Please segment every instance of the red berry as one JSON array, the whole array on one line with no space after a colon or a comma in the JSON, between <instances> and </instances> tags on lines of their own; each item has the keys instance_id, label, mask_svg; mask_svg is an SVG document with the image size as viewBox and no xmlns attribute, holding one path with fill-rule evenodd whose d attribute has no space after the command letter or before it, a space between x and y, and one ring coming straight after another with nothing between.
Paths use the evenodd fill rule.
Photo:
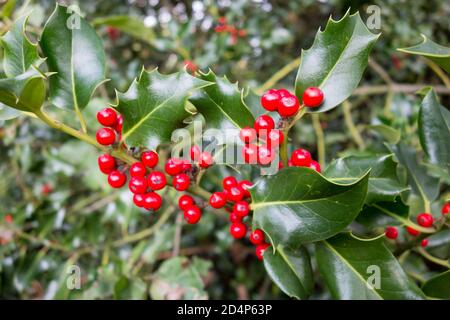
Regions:
<instances>
[{"instance_id":1,"label":"red berry","mask_svg":"<svg viewBox=\"0 0 450 320\"><path fill-rule=\"evenodd\" d=\"M311 154L305 149L300 148L300 149L295 150L291 155L291 160L294 166L309 166L311 162Z\"/></svg>"},{"instance_id":2,"label":"red berry","mask_svg":"<svg viewBox=\"0 0 450 320\"><path fill-rule=\"evenodd\" d=\"M42 187L41 192L43 195L47 195L51 192L52 192L53 189L52 189L51 185L47 184L44 184Z\"/></svg>"},{"instance_id":3,"label":"red berry","mask_svg":"<svg viewBox=\"0 0 450 320\"><path fill-rule=\"evenodd\" d=\"M259 260L263 260L263 255L266 249L270 247L270 244L266 243L262 243L262 244L257 245L256 250L255 248L256 255Z\"/></svg>"},{"instance_id":4,"label":"red berry","mask_svg":"<svg viewBox=\"0 0 450 320\"><path fill-rule=\"evenodd\" d=\"M114 131L110 128L102 128L98 130L96 134L96 139L99 144L104 145L111 145L115 142L116 138L116 135Z\"/></svg>"},{"instance_id":5,"label":"red berry","mask_svg":"<svg viewBox=\"0 0 450 320\"><path fill-rule=\"evenodd\" d=\"M199 147L200 146L194 145L190 147L190 156L191 160L196 161L198 161L200 159L201 151Z\"/></svg>"},{"instance_id":6,"label":"red berry","mask_svg":"<svg viewBox=\"0 0 450 320\"><path fill-rule=\"evenodd\" d=\"M316 87L308 87L304 92L302 97L303 103L306 107L317 107L321 105L323 101L324 96L322 90Z\"/></svg>"},{"instance_id":7,"label":"red berry","mask_svg":"<svg viewBox=\"0 0 450 320\"><path fill-rule=\"evenodd\" d=\"M423 239L421 242L421 246L424 247L426 247L428 245L429 241L428 239Z\"/></svg>"},{"instance_id":8,"label":"red berry","mask_svg":"<svg viewBox=\"0 0 450 320\"><path fill-rule=\"evenodd\" d=\"M244 159L245 163L254 164L257 162L257 153L258 149L256 145L247 145L242 148L242 155Z\"/></svg>"},{"instance_id":9,"label":"red berry","mask_svg":"<svg viewBox=\"0 0 450 320\"><path fill-rule=\"evenodd\" d=\"M233 207L233 212L235 212L235 213L242 218L248 215L249 211L250 211L249 204L245 201L241 200L241 201L236 202Z\"/></svg>"},{"instance_id":10,"label":"red berry","mask_svg":"<svg viewBox=\"0 0 450 320\"><path fill-rule=\"evenodd\" d=\"M448 203L444 205L441 210L442 215L447 215L450 211L450 203Z\"/></svg>"},{"instance_id":11,"label":"red berry","mask_svg":"<svg viewBox=\"0 0 450 320\"><path fill-rule=\"evenodd\" d=\"M222 180L222 184L224 189L227 190L230 188L238 185L238 182L236 178L232 176L227 176Z\"/></svg>"},{"instance_id":12,"label":"red berry","mask_svg":"<svg viewBox=\"0 0 450 320\"><path fill-rule=\"evenodd\" d=\"M266 136L269 131L273 129L274 129L275 125L274 121L270 116L266 115L261 115L255 120L254 124L254 128L258 134L259 135Z\"/></svg>"},{"instance_id":13,"label":"red berry","mask_svg":"<svg viewBox=\"0 0 450 320\"><path fill-rule=\"evenodd\" d=\"M213 159L211 154L210 153L205 151L200 154L199 162L199 166L202 168L207 168L213 164Z\"/></svg>"},{"instance_id":14,"label":"red berry","mask_svg":"<svg viewBox=\"0 0 450 320\"><path fill-rule=\"evenodd\" d=\"M283 117L290 117L296 114L300 108L300 104L296 96L292 95L290 95L282 98L280 102L280 105L278 109L278 113Z\"/></svg>"},{"instance_id":15,"label":"red berry","mask_svg":"<svg viewBox=\"0 0 450 320\"><path fill-rule=\"evenodd\" d=\"M142 194L134 194L133 196L133 200L134 204L138 207L143 207L144 205L144 195Z\"/></svg>"},{"instance_id":16,"label":"red berry","mask_svg":"<svg viewBox=\"0 0 450 320\"><path fill-rule=\"evenodd\" d=\"M281 145L284 140L284 136L282 131L275 129L271 130L270 130L268 135L267 138L267 144L269 148L275 148Z\"/></svg>"},{"instance_id":17,"label":"red berry","mask_svg":"<svg viewBox=\"0 0 450 320\"><path fill-rule=\"evenodd\" d=\"M238 216L238 214L234 212L233 212L231 213L230 213L229 217L229 221L232 223L237 223L237 222L241 223L242 222L242 218Z\"/></svg>"},{"instance_id":18,"label":"red berry","mask_svg":"<svg viewBox=\"0 0 450 320\"><path fill-rule=\"evenodd\" d=\"M184 217L185 221L189 224L196 224L201 218L201 210L196 206L193 205L184 210Z\"/></svg>"},{"instance_id":19,"label":"red berry","mask_svg":"<svg viewBox=\"0 0 450 320\"><path fill-rule=\"evenodd\" d=\"M134 177L144 177L146 173L146 169L145 165L141 162L136 162L131 165L129 171L131 176Z\"/></svg>"},{"instance_id":20,"label":"red berry","mask_svg":"<svg viewBox=\"0 0 450 320\"><path fill-rule=\"evenodd\" d=\"M406 225L406 230L410 235L414 236L418 236L420 233L419 231L411 227L407 226Z\"/></svg>"},{"instance_id":21,"label":"red berry","mask_svg":"<svg viewBox=\"0 0 450 320\"><path fill-rule=\"evenodd\" d=\"M156 152L152 151L146 151L142 153L141 158L142 163L146 166L150 168L154 168L158 164L159 158L158 154Z\"/></svg>"},{"instance_id":22,"label":"red berry","mask_svg":"<svg viewBox=\"0 0 450 320\"><path fill-rule=\"evenodd\" d=\"M160 195L154 192L149 192L144 195L144 208L148 210L152 210L155 211L159 210L162 204L162 199Z\"/></svg>"},{"instance_id":23,"label":"red berry","mask_svg":"<svg viewBox=\"0 0 450 320\"><path fill-rule=\"evenodd\" d=\"M420 226L427 227L431 227L433 224L433 217L431 214L427 213L421 213L416 217L417 221L417 222Z\"/></svg>"},{"instance_id":24,"label":"red berry","mask_svg":"<svg viewBox=\"0 0 450 320\"><path fill-rule=\"evenodd\" d=\"M251 182L247 180L244 180L240 182L239 185L244 191L244 197L250 197L251 195L249 191L248 190L252 185L252 183Z\"/></svg>"},{"instance_id":25,"label":"red berry","mask_svg":"<svg viewBox=\"0 0 450 320\"><path fill-rule=\"evenodd\" d=\"M256 140L257 135L255 129L249 127L245 127L240 130L240 134L239 135L241 140L245 143L250 143Z\"/></svg>"},{"instance_id":26,"label":"red berry","mask_svg":"<svg viewBox=\"0 0 450 320\"><path fill-rule=\"evenodd\" d=\"M220 208L224 207L226 204L226 194L223 192L214 192L210 197L209 202L212 207L217 209Z\"/></svg>"},{"instance_id":27,"label":"red berry","mask_svg":"<svg viewBox=\"0 0 450 320\"><path fill-rule=\"evenodd\" d=\"M107 174L116 169L116 164L115 160L111 155L107 154L103 154L98 157L98 164L99 168L102 173Z\"/></svg>"},{"instance_id":28,"label":"red berry","mask_svg":"<svg viewBox=\"0 0 450 320\"><path fill-rule=\"evenodd\" d=\"M148 187L153 190L160 190L164 188L166 186L167 182L165 174L159 171L154 171L150 173L147 178L148 182Z\"/></svg>"},{"instance_id":29,"label":"red berry","mask_svg":"<svg viewBox=\"0 0 450 320\"><path fill-rule=\"evenodd\" d=\"M176 175L173 179L172 183L174 188L179 191L184 191L188 188L190 184L190 180L189 176L183 173Z\"/></svg>"},{"instance_id":30,"label":"red berry","mask_svg":"<svg viewBox=\"0 0 450 320\"><path fill-rule=\"evenodd\" d=\"M174 158L170 158L165 165L165 169L166 173L172 176L174 176L182 172L183 168L183 163L181 160L181 159Z\"/></svg>"},{"instance_id":31,"label":"red berry","mask_svg":"<svg viewBox=\"0 0 450 320\"><path fill-rule=\"evenodd\" d=\"M187 195L183 195L179 198L178 203L178 205L181 210L185 210L191 206L195 204L195 202L193 198L191 196Z\"/></svg>"},{"instance_id":32,"label":"red berry","mask_svg":"<svg viewBox=\"0 0 450 320\"><path fill-rule=\"evenodd\" d=\"M4 216L4 220L5 222L10 224L13 223L14 220L12 215L11 214L7 214Z\"/></svg>"},{"instance_id":33,"label":"red berry","mask_svg":"<svg viewBox=\"0 0 450 320\"><path fill-rule=\"evenodd\" d=\"M142 194L146 192L148 187L146 178L144 177L131 177L130 181L129 182L129 188L132 193Z\"/></svg>"},{"instance_id":34,"label":"red berry","mask_svg":"<svg viewBox=\"0 0 450 320\"><path fill-rule=\"evenodd\" d=\"M278 94L281 98L284 97L292 95L288 90L284 89L280 89L276 90Z\"/></svg>"},{"instance_id":35,"label":"red berry","mask_svg":"<svg viewBox=\"0 0 450 320\"><path fill-rule=\"evenodd\" d=\"M226 194L227 200L229 200L231 202L236 202L242 200L244 196L244 190L239 186L234 186L236 187L232 187L227 190L226 189Z\"/></svg>"},{"instance_id":36,"label":"red berry","mask_svg":"<svg viewBox=\"0 0 450 320\"><path fill-rule=\"evenodd\" d=\"M273 153L271 149L266 146L259 146L257 152L257 160L260 165L267 165L271 163L273 161L274 157L275 154Z\"/></svg>"},{"instance_id":37,"label":"red berry","mask_svg":"<svg viewBox=\"0 0 450 320\"><path fill-rule=\"evenodd\" d=\"M108 182L111 187L116 188L121 188L126 182L127 178L125 174L120 171L117 170L111 171L108 176Z\"/></svg>"},{"instance_id":38,"label":"red berry","mask_svg":"<svg viewBox=\"0 0 450 320\"><path fill-rule=\"evenodd\" d=\"M320 173L321 172L321 168L319 163L317 161L313 160L312 159L308 167Z\"/></svg>"},{"instance_id":39,"label":"red berry","mask_svg":"<svg viewBox=\"0 0 450 320\"><path fill-rule=\"evenodd\" d=\"M276 111L278 108L280 100L281 97L277 91L272 89L263 94L261 98L261 104L263 108L269 111Z\"/></svg>"},{"instance_id":40,"label":"red berry","mask_svg":"<svg viewBox=\"0 0 450 320\"><path fill-rule=\"evenodd\" d=\"M386 226L385 234L387 238L392 239L396 239L398 236L398 231L396 227L394 227L388 226L387 228Z\"/></svg>"},{"instance_id":41,"label":"red berry","mask_svg":"<svg viewBox=\"0 0 450 320\"><path fill-rule=\"evenodd\" d=\"M183 159L182 162L182 171L185 172L190 172L192 169L192 165L189 160L185 159Z\"/></svg>"},{"instance_id":42,"label":"red berry","mask_svg":"<svg viewBox=\"0 0 450 320\"><path fill-rule=\"evenodd\" d=\"M264 235L261 229L256 229L250 234L249 239L252 244L257 245L262 244L264 241Z\"/></svg>"},{"instance_id":43,"label":"red berry","mask_svg":"<svg viewBox=\"0 0 450 320\"><path fill-rule=\"evenodd\" d=\"M244 237L245 237L247 230L247 226L246 228L245 224L238 222L234 223L233 222L230 226L230 234L236 239L240 239Z\"/></svg>"},{"instance_id":44,"label":"red berry","mask_svg":"<svg viewBox=\"0 0 450 320\"><path fill-rule=\"evenodd\" d=\"M116 132L120 133L122 132L123 124L123 119L122 115L119 114L117 117L117 122L114 128Z\"/></svg>"},{"instance_id":45,"label":"red berry","mask_svg":"<svg viewBox=\"0 0 450 320\"><path fill-rule=\"evenodd\" d=\"M110 127L114 127L116 125L117 119L117 113L111 108L104 108L97 113L97 119L100 124L104 126Z\"/></svg>"}]
</instances>

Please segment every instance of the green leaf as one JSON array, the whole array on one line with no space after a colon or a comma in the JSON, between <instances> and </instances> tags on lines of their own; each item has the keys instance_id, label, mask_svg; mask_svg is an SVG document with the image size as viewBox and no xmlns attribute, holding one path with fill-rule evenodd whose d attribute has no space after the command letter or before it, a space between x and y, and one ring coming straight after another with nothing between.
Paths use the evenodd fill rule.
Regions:
<instances>
[{"instance_id":1,"label":"green leaf","mask_svg":"<svg viewBox=\"0 0 450 320\"><path fill-rule=\"evenodd\" d=\"M423 285L422 289L425 294L430 297L444 299L450 299L450 270L438 275L430 279Z\"/></svg>"},{"instance_id":2,"label":"green leaf","mask_svg":"<svg viewBox=\"0 0 450 320\"><path fill-rule=\"evenodd\" d=\"M56 72L56 74L50 78L50 98L53 104L62 108L80 110L84 108L88 103L94 91L101 83L105 81L105 55L102 42L91 26L81 17L76 13L63 6L58 5L46 23L40 40L40 44L43 52L47 59L46 61L50 72Z\"/></svg>"},{"instance_id":3,"label":"green leaf","mask_svg":"<svg viewBox=\"0 0 450 320\"><path fill-rule=\"evenodd\" d=\"M324 93L324 102L320 107L307 110L310 112L324 112L337 106L349 97L360 81L364 70L367 66L369 53L379 36L371 33L363 23L358 12L352 15L348 11L341 20L335 21L330 18L324 31L319 30L311 48L307 50L302 50L301 59L301 63L298 72L295 85L295 90L297 97L301 98L305 89L312 86L319 87Z\"/></svg>"},{"instance_id":4,"label":"green leaf","mask_svg":"<svg viewBox=\"0 0 450 320\"><path fill-rule=\"evenodd\" d=\"M215 83L193 93L189 100L204 117L206 121L207 128L213 128L221 130L234 129L240 129L246 126L252 126L254 122L254 118L243 100L243 93L236 84L231 83L226 77L217 77L211 70L206 74L201 74L200 78L206 81Z\"/></svg>"},{"instance_id":5,"label":"green leaf","mask_svg":"<svg viewBox=\"0 0 450 320\"><path fill-rule=\"evenodd\" d=\"M414 149L402 143L397 143L399 144L388 146L395 154L400 164L406 168L408 182L415 194L430 202L437 198L439 191L439 179L438 179L427 174L427 168L418 162L417 153Z\"/></svg>"},{"instance_id":6,"label":"green leaf","mask_svg":"<svg viewBox=\"0 0 450 320\"><path fill-rule=\"evenodd\" d=\"M334 299L366 299L370 300L389 299L397 300L402 299L424 299L425 297L421 291L407 276L396 259L383 243L384 239L368 240L358 240L346 233L316 244L316 256L319 269Z\"/></svg>"},{"instance_id":7,"label":"green leaf","mask_svg":"<svg viewBox=\"0 0 450 320\"><path fill-rule=\"evenodd\" d=\"M418 121L420 142L424 151L427 156L430 163L442 167L445 171L450 172L450 130L441 112L440 105L438 98L432 88L429 88L424 98L423 98Z\"/></svg>"},{"instance_id":8,"label":"green leaf","mask_svg":"<svg viewBox=\"0 0 450 320\"><path fill-rule=\"evenodd\" d=\"M206 276L212 265L210 261L194 258L190 260L185 257L175 257L163 262L156 273L152 274L154 279L151 285L150 292L152 299L160 300L165 299L177 300L181 299L202 300L207 298L207 294L204 290L204 285L202 277Z\"/></svg>"},{"instance_id":9,"label":"green leaf","mask_svg":"<svg viewBox=\"0 0 450 320\"><path fill-rule=\"evenodd\" d=\"M116 15L114 16L102 17L94 19L92 22L93 26L110 26L130 35L135 38L143 41L151 45L152 45L155 38L155 35L152 29L146 27L142 20L137 17L130 16L124 15Z\"/></svg>"},{"instance_id":10,"label":"green leaf","mask_svg":"<svg viewBox=\"0 0 450 320\"><path fill-rule=\"evenodd\" d=\"M44 78L44 75L39 72L33 67L26 72L15 77L0 79L0 102L10 107L23 111L34 112L40 109L45 100L46 94Z\"/></svg>"},{"instance_id":11,"label":"green leaf","mask_svg":"<svg viewBox=\"0 0 450 320\"><path fill-rule=\"evenodd\" d=\"M357 222L361 224L370 230L378 228L384 229L387 225L402 225L406 221L408 221L409 210L408 206L404 204L400 197L392 201L385 202L381 202L374 204L365 206L357 218Z\"/></svg>"},{"instance_id":12,"label":"green leaf","mask_svg":"<svg viewBox=\"0 0 450 320\"><path fill-rule=\"evenodd\" d=\"M429 40L425 35L421 34L423 41L417 45L405 48L400 48L396 50L415 55L420 55L425 57L431 60L437 64L442 68L448 73L450 73L450 47L445 47L434 42Z\"/></svg>"},{"instance_id":13,"label":"green leaf","mask_svg":"<svg viewBox=\"0 0 450 320\"><path fill-rule=\"evenodd\" d=\"M323 174L331 181L341 183L352 183L356 181L371 168L368 191L366 201L368 204L380 201L392 201L404 191L409 189L399 181L396 171L397 165L393 160L393 154L385 155L351 156L335 160L328 166Z\"/></svg>"},{"instance_id":14,"label":"green leaf","mask_svg":"<svg viewBox=\"0 0 450 320\"><path fill-rule=\"evenodd\" d=\"M181 72L168 75L162 75L155 69L149 72L143 70L138 78L132 83L127 92L123 93L117 93L118 102L116 107L123 117L123 131L122 136L128 146L144 146L153 150L162 143L166 143L170 142L172 131L183 126L183 121L190 115L185 109L186 102L191 93L196 90L210 85L211 83L194 77L185 72Z\"/></svg>"},{"instance_id":15,"label":"green leaf","mask_svg":"<svg viewBox=\"0 0 450 320\"><path fill-rule=\"evenodd\" d=\"M369 125L366 127L376 132L382 136L387 142L391 144L395 144L399 142L401 135L400 131L397 130L391 127L384 124L379 124L375 125Z\"/></svg>"},{"instance_id":16,"label":"green leaf","mask_svg":"<svg viewBox=\"0 0 450 320\"><path fill-rule=\"evenodd\" d=\"M5 105L0 103L0 121L10 120L18 117L22 114L20 111L9 107Z\"/></svg>"},{"instance_id":17,"label":"green leaf","mask_svg":"<svg viewBox=\"0 0 450 320\"><path fill-rule=\"evenodd\" d=\"M282 291L289 296L299 299L306 299L309 295L313 288L313 276L309 253L303 246L295 250L290 249L278 246L275 252L270 248L264 252L264 265L268 274L271 278Z\"/></svg>"},{"instance_id":18,"label":"green leaf","mask_svg":"<svg viewBox=\"0 0 450 320\"><path fill-rule=\"evenodd\" d=\"M1 38L0 42L4 49L4 55L3 62L5 75L8 77L15 77L26 72L33 65L39 65L42 61L38 54L38 49L37 45L30 42L25 33L28 17L22 17L17 20L6 34Z\"/></svg>"},{"instance_id":19,"label":"green leaf","mask_svg":"<svg viewBox=\"0 0 450 320\"><path fill-rule=\"evenodd\" d=\"M257 180L255 184L251 189L253 217L255 226L264 230L271 240L275 247L281 244L287 247L298 247L301 243L319 241L330 237L341 231L352 222L361 209L367 193L369 174L364 175L361 179L351 184L338 184L328 180L322 175L311 169L303 167L291 167L282 170L271 176L264 176Z\"/></svg>"}]
</instances>

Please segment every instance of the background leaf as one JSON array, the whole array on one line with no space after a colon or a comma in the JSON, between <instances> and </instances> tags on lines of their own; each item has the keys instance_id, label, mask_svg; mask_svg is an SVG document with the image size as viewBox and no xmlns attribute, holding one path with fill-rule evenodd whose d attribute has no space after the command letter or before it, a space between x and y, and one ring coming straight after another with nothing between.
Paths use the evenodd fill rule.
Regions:
<instances>
[{"instance_id":1,"label":"background leaf","mask_svg":"<svg viewBox=\"0 0 450 320\"><path fill-rule=\"evenodd\" d=\"M424 98L423 98L418 121L420 141L423 149L427 156L431 164L438 165L446 171L450 173L450 133L449 128L440 110L440 104L436 95L433 89L429 88L429 89Z\"/></svg>"},{"instance_id":2,"label":"background leaf","mask_svg":"<svg viewBox=\"0 0 450 320\"><path fill-rule=\"evenodd\" d=\"M367 299L371 300L388 299L406 299L410 300L417 299L425 299L424 295L420 290L407 276L396 259L392 254L383 244L383 239L361 241L353 238L349 233L338 235L330 239L316 244L316 256L319 269L330 291L335 299ZM367 268L371 266L379 268L380 284L379 288L368 287L368 284L375 284L375 282L368 281L369 277L377 274Z\"/></svg>"},{"instance_id":3,"label":"background leaf","mask_svg":"<svg viewBox=\"0 0 450 320\"><path fill-rule=\"evenodd\" d=\"M409 189L399 181L396 171L397 164L393 160L393 155L371 155L367 156L351 156L334 160L325 170L324 175L331 181L339 183L352 183L357 180L370 169L369 183L366 201L367 204L380 201L392 201L404 191Z\"/></svg>"},{"instance_id":4,"label":"background leaf","mask_svg":"<svg viewBox=\"0 0 450 320\"><path fill-rule=\"evenodd\" d=\"M420 55L425 57L431 60L437 64L441 67L448 73L450 73L450 48L440 45L432 41L422 34L423 41L415 46L404 48L396 49L398 50L407 53L415 55Z\"/></svg>"},{"instance_id":5,"label":"background leaf","mask_svg":"<svg viewBox=\"0 0 450 320\"><path fill-rule=\"evenodd\" d=\"M40 39L40 44L45 57L50 72L56 72L56 74L50 78L50 98L53 104L62 108L80 110L84 108L88 103L94 91L101 83L105 81L105 55L102 42L91 26L82 18L76 13L71 11L66 7L57 5L55 10L46 23Z\"/></svg>"},{"instance_id":6,"label":"background leaf","mask_svg":"<svg viewBox=\"0 0 450 320\"><path fill-rule=\"evenodd\" d=\"M181 72L168 75L162 75L156 69L148 72L143 69L138 79L136 79L125 93L117 93L118 103L116 107L123 117L123 127L122 136L128 146L144 146L153 150L162 143L170 142L171 136L174 130L183 126L183 121L190 115L185 109L185 105L188 98L192 91L210 85L210 83L194 77L185 72Z\"/></svg>"},{"instance_id":7,"label":"background leaf","mask_svg":"<svg viewBox=\"0 0 450 320\"><path fill-rule=\"evenodd\" d=\"M299 249L293 250L279 246L278 246L275 252L270 248L264 252L264 265L268 274L281 290L289 296L299 299L306 299L312 290L314 282L313 279L313 274L309 254L305 247L301 246Z\"/></svg>"},{"instance_id":8,"label":"background leaf","mask_svg":"<svg viewBox=\"0 0 450 320\"><path fill-rule=\"evenodd\" d=\"M365 199L367 191L369 175L367 174L357 181L351 184L337 184L330 181L315 171L305 167L291 167L282 170L272 176L264 176L257 180L250 191L252 196L252 205L254 224L265 231L275 245L282 244L286 246L297 247L302 243L322 240L334 235L343 230L357 215L361 209Z\"/></svg>"},{"instance_id":9,"label":"background leaf","mask_svg":"<svg viewBox=\"0 0 450 320\"><path fill-rule=\"evenodd\" d=\"M423 285L422 289L426 295L431 297L443 299L450 299L450 270L449 270L434 277L430 279Z\"/></svg>"},{"instance_id":10,"label":"background leaf","mask_svg":"<svg viewBox=\"0 0 450 320\"><path fill-rule=\"evenodd\" d=\"M295 84L295 93L300 100L306 88L313 86L321 88L324 94L324 102L320 107L307 110L310 112L324 112L335 107L349 97L360 81L364 70L367 66L369 54L379 35L375 35L370 32L364 24L360 17L358 12L352 15L348 11L341 20L335 21L330 18L323 32L319 30L311 48L307 50L302 50L301 61Z\"/></svg>"}]
</instances>

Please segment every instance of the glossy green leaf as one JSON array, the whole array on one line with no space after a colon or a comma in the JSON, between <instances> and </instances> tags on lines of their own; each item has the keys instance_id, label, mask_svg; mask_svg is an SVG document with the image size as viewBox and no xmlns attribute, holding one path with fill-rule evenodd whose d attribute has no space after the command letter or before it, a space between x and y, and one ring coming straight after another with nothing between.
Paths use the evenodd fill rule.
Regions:
<instances>
[{"instance_id":1,"label":"glossy green leaf","mask_svg":"<svg viewBox=\"0 0 450 320\"><path fill-rule=\"evenodd\" d=\"M18 117L22 114L19 110L9 107L1 103L0 104L0 120L2 121L14 119Z\"/></svg>"},{"instance_id":2,"label":"glossy green leaf","mask_svg":"<svg viewBox=\"0 0 450 320\"><path fill-rule=\"evenodd\" d=\"M423 285L422 289L425 294L430 297L442 299L450 299L450 270L438 275L430 279Z\"/></svg>"},{"instance_id":3,"label":"glossy green leaf","mask_svg":"<svg viewBox=\"0 0 450 320\"><path fill-rule=\"evenodd\" d=\"M429 242L426 249L430 254L436 257L441 259L446 260L450 259L450 229L444 229L433 234L427 238Z\"/></svg>"},{"instance_id":4,"label":"glossy green leaf","mask_svg":"<svg viewBox=\"0 0 450 320\"><path fill-rule=\"evenodd\" d=\"M319 269L334 299L366 299L370 300L389 299L400 300L425 299L424 295L421 291L407 276L396 259L383 243L384 239L368 240L357 240L348 233L344 233L316 244L316 256Z\"/></svg>"},{"instance_id":5,"label":"glossy green leaf","mask_svg":"<svg viewBox=\"0 0 450 320\"><path fill-rule=\"evenodd\" d=\"M303 246L295 250L290 249L278 246L275 253L270 247L264 253L264 265L268 274L271 278L282 291L289 296L299 299L306 299L309 295L313 288L313 274L308 251Z\"/></svg>"},{"instance_id":6,"label":"glossy green leaf","mask_svg":"<svg viewBox=\"0 0 450 320\"><path fill-rule=\"evenodd\" d=\"M105 55L102 42L91 26L81 17L76 13L63 6L57 5L55 10L46 23L40 40L40 44L50 72L56 72L56 74L50 78L50 98L53 104L62 108L80 110L84 108L88 103L94 91L101 83L105 81Z\"/></svg>"},{"instance_id":7,"label":"glossy green leaf","mask_svg":"<svg viewBox=\"0 0 450 320\"><path fill-rule=\"evenodd\" d=\"M397 130L391 127L384 124L379 124L377 125L368 125L367 127L381 135L387 142L391 144L395 144L399 142L401 135L400 131Z\"/></svg>"},{"instance_id":8,"label":"glossy green leaf","mask_svg":"<svg viewBox=\"0 0 450 320\"><path fill-rule=\"evenodd\" d=\"M97 18L92 21L93 26L109 26L113 27L117 29L149 44L153 45L153 40L155 39L155 35L152 29L146 27L142 20L137 17L130 16L124 15L116 15L112 16Z\"/></svg>"},{"instance_id":9,"label":"glossy green leaf","mask_svg":"<svg viewBox=\"0 0 450 320\"><path fill-rule=\"evenodd\" d=\"M10 30L1 38L0 42L4 50L3 62L5 75L8 77L15 77L26 72L33 65L38 66L42 61L38 54L38 49L37 44L33 44L27 37L25 33L27 21L27 17L22 17L15 22Z\"/></svg>"},{"instance_id":10,"label":"glossy green leaf","mask_svg":"<svg viewBox=\"0 0 450 320\"><path fill-rule=\"evenodd\" d=\"M420 55L425 57L431 60L437 64L441 67L448 73L450 73L450 48L438 44L432 41L422 34L422 42L414 46L410 47L397 49L398 50L407 53L415 55Z\"/></svg>"},{"instance_id":11,"label":"glossy green leaf","mask_svg":"<svg viewBox=\"0 0 450 320\"><path fill-rule=\"evenodd\" d=\"M330 237L341 231L351 223L360 211L364 202L367 193L369 174L364 175L361 179L350 184L338 184L328 180L322 175L311 169L303 167L290 167L280 171L276 174L271 176L264 176L257 180L251 190L254 225L264 230L275 246L281 244L287 247L298 247L301 243L319 241Z\"/></svg>"},{"instance_id":12,"label":"glossy green leaf","mask_svg":"<svg viewBox=\"0 0 450 320\"><path fill-rule=\"evenodd\" d=\"M324 112L337 106L350 96L353 91L358 85L368 62L368 56L379 35L372 34L363 23L358 12L352 15L348 11L341 20L335 21L330 18L324 31L319 30L311 48L307 50L302 50L301 59L301 63L298 72L295 85L295 90L297 97L301 98L305 89L312 86L319 87L324 93L324 102L320 107L307 110L310 112Z\"/></svg>"},{"instance_id":13,"label":"glossy green leaf","mask_svg":"<svg viewBox=\"0 0 450 320\"><path fill-rule=\"evenodd\" d=\"M44 75L32 68L26 72L15 77L0 79L0 102L10 107L23 111L34 112L40 109L45 100L46 94L44 79Z\"/></svg>"},{"instance_id":14,"label":"glossy green leaf","mask_svg":"<svg viewBox=\"0 0 450 320\"><path fill-rule=\"evenodd\" d=\"M440 104L436 95L433 89L429 88L424 98L423 98L418 120L420 143L431 164L440 166L444 170L450 173L450 130L440 110Z\"/></svg>"},{"instance_id":15,"label":"glossy green leaf","mask_svg":"<svg viewBox=\"0 0 450 320\"><path fill-rule=\"evenodd\" d=\"M401 165L406 168L408 182L414 193L431 202L437 198L439 190L439 179L436 178L429 175L425 166L419 163L417 158L418 154L414 149L400 142L399 144L390 146L390 149L395 153L396 157Z\"/></svg>"},{"instance_id":16,"label":"glossy green leaf","mask_svg":"<svg viewBox=\"0 0 450 320\"><path fill-rule=\"evenodd\" d=\"M385 202L381 202L374 204L370 205L366 205L358 216L356 221L366 227L367 229L372 230L379 228L384 229L388 225L400 225L404 224L403 222L408 220L409 211L409 207L403 203L400 197L392 201Z\"/></svg>"},{"instance_id":17,"label":"glossy green leaf","mask_svg":"<svg viewBox=\"0 0 450 320\"><path fill-rule=\"evenodd\" d=\"M330 181L341 183L351 183L356 181L370 169L369 184L366 202L368 204L380 201L392 201L404 191L409 189L399 181L396 171L397 165L393 160L393 155L371 155L367 156L351 156L334 160L325 170L324 174Z\"/></svg>"},{"instance_id":18,"label":"glossy green leaf","mask_svg":"<svg viewBox=\"0 0 450 320\"><path fill-rule=\"evenodd\" d=\"M183 126L183 121L190 115L185 109L186 102L191 93L198 89L205 87L212 83L194 77L185 72L181 72L168 75L162 75L155 69L149 72L142 70L141 74L131 85L126 93L117 93L118 102L116 107L123 117L123 129L122 136L128 146L143 146L152 149L154 149L162 143L168 143L171 139L171 135L174 130Z\"/></svg>"}]
</instances>

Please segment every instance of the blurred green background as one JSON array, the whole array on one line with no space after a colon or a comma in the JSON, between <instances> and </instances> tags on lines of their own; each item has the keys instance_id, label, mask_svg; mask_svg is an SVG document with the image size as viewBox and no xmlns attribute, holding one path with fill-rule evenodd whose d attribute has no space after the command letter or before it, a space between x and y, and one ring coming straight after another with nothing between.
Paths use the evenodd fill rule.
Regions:
<instances>
[{"instance_id":1,"label":"blurred green background","mask_svg":"<svg viewBox=\"0 0 450 320\"><path fill-rule=\"evenodd\" d=\"M130 193L111 190L97 168L98 152L88 145L57 132L28 117L9 118L14 116L0 106L0 298L72 299L215 298L283 298L287 297L269 280L262 264L255 258L252 246L244 241L234 241L228 233L228 224L213 213L206 214L199 225L181 227L175 202L177 198L167 190L167 197L173 197L157 215L150 215L132 206ZM77 3L82 13L95 27L103 39L106 50L109 82L101 88L85 112L92 132L97 128L95 112L114 101L114 88L125 90L144 65L147 69L157 67L164 73L176 72L187 64L190 69L211 70L259 93L274 74L281 70L280 79L274 86L292 90L296 72L296 61L302 49L310 46L318 29L324 27L329 16L340 18L350 6L352 12L359 9L364 21L368 18L367 6L378 5L381 11L381 28L382 36L372 52L370 65L356 93L351 99L351 114L344 114L342 107L320 116L320 128L324 131L327 163L342 152L350 153L363 145L380 143L367 125L380 123L388 110L394 125L414 133L419 100L413 93L425 84L437 86L443 104L449 102L450 92L423 59L402 54L395 49L419 43L421 33L446 46L450 37L450 2L436 0L396 1L303 1L229 0L215 1L103 0L98 1L60 1L66 5ZM54 7L54 1L2 1L0 29L2 35L16 18L30 12L29 35L37 36ZM316 129L309 119L297 124L292 140L316 152ZM67 287L68 269L73 264L81 269L81 290L71 290ZM219 166L206 175L206 183L212 190L227 172ZM330 296L318 283L313 298L324 299ZM180 251L173 247L181 230ZM359 139L347 129L350 124L358 131ZM60 113L70 123L73 115ZM412 137L411 145L419 143Z\"/></svg>"}]
</instances>

